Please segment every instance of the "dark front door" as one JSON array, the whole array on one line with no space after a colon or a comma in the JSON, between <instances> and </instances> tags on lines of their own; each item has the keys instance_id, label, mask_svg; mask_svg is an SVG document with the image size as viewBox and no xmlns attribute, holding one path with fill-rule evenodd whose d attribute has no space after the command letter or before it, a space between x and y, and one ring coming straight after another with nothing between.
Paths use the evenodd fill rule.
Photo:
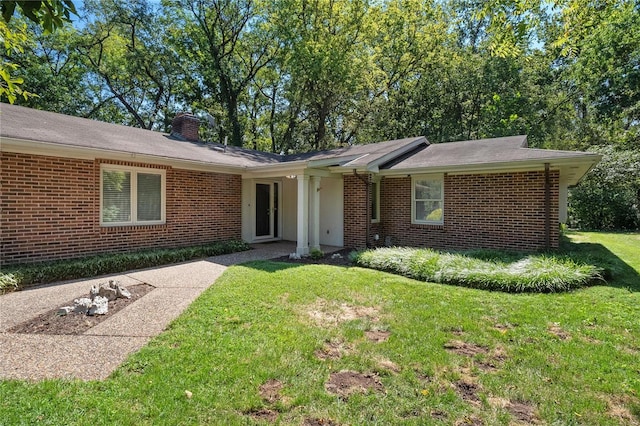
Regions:
<instances>
[{"instance_id":1,"label":"dark front door","mask_svg":"<svg viewBox=\"0 0 640 426\"><path fill-rule=\"evenodd\" d=\"M271 184L256 183L256 226L256 237L265 237L272 236L271 217Z\"/></svg>"}]
</instances>

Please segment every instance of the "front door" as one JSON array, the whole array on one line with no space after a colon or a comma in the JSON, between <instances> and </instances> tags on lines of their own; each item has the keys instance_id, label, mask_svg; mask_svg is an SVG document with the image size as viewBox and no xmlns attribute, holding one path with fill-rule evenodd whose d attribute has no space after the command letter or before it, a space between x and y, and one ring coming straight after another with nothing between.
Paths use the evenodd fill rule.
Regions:
<instances>
[{"instance_id":1,"label":"front door","mask_svg":"<svg viewBox=\"0 0 640 426\"><path fill-rule=\"evenodd\" d=\"M278 237L278 192L279 188L278 183L274 182L268 183L256 183L255 190L255 238L274 238Z\"/></svg>"}]
</instances>

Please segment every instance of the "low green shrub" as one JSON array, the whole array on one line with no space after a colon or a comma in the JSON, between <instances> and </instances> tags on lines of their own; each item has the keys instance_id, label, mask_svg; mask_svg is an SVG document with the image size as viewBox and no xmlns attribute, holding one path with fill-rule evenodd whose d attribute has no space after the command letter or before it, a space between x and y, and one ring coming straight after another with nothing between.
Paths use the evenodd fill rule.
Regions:
<instances>
[{"instance_id":1,"label":"low green shrub","mask_svg":"<svg viewBox=\"0 0 640 426\"><path fill-rule=\"evenodd\" d=\"M394 247L362 251L354 254L351 259L358 265L394 273L420 280L483 289L516 293L521 292L562 292L586 286L597 280L602 280L602 269L591 264L583 262L562 254L531 254L527 255L487 250L455 253L441 252L435 250Z\"/></svg>"},{"instance_id":2,"label":"low green shrub","mask_svg":"<svg viewBox=\"0 0 640 426\"><path fill-rule=\"evenodd\" d=\"M309 255L312 259L317 260L322 259L324 256L324 252L321 250L317 248L315 248L310 251Z\"/></svg>"},{"instance_id":3,"label":"low green shrub","mask_svg":"<svg viewBox=\"0 0 640 426\"><path fill-rule=\"evenodd\" d=\"M83 258L30 264L15 265L4 267L0 274L0 293L14 290L36 284L43 284L58 281L89 277L185 261L200 258L219 255L248 250L250 246L244 242L233 240L197 246L168 249L156 249L124 253L105 254Z\"/></svg>"}]
</instances>

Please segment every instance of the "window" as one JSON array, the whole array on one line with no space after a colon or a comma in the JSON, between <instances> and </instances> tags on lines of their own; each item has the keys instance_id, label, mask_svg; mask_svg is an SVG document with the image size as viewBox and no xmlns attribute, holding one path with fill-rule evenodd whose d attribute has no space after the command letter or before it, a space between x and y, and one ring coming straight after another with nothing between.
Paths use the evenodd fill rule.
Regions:
<instances>
[{"instance_id":1,"label":"window","mask_svg":"<svg viewBox=\"0 0 640 426\"><path fill-rule=\"evenodd\" d=\"M103 166L101 170L101 225L130 225L163 224L165 220L165 170L112 166Z\"/></svg>"},{"instance_id":2,"label":"window","mask_svg":"<svg viewBox=\"0 0 640 426\"><path fill-rule=\"evenodd\" d=\"M373 181L371 184L370 205L371 221L373 223L379 222L380 218L380 181Z\"/></svg>"},{"instance_id":3,"label":"window","mask_svg":"<svg viewBox=\"0 0 640 426\"><path fill-rule=\"evenodd\" d=\"M444 196L443 175L433 175L431 176L417 176L412 179L412 186L413 190L412 197L412 223L423 224L443 224L443 202Z\"/></svg>"}]
</instances>

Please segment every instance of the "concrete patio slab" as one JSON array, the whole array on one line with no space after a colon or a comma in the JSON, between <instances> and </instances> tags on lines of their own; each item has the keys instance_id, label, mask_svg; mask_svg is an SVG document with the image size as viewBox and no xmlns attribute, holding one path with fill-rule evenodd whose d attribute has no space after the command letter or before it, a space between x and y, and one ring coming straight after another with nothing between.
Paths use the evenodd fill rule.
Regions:
<instances>
[{"instance_id":1,"label":"concrete patio slab","mask_svg":"<svg viewBox=\"0 0 640 426\"><path fill-rule=\"evenodd\" d=\"M128 356L141 348L154 336L158 335L194 301L200 294L213 284L228 266L249 261L273 259L295 252L295 243L287 242L252 245L252 250L183 263L133 271L89 279L63 282L29 289L0 296L0 379L12 379L35 380L58 378L88 380L101 380L107 378ZM92 286L105 282L111 279L118 281L126 287L142 283L150 284L156 288L117 313L80 335L19 334L5 332L10 328L86 294ZM338 251L340 247L323 246L322 250L327 252Z\"/></svg>"},{"instance_id":2,"label":"concrete patio slab","mask_svg":"<svg viewBox=\"0 0 640 426\"><path fill-rule=\"evenodd\" d=\"M81 336L57 335L12 334L0 333L0 378L5 379L14 379L35 381L55 378L89 380L101 380L107 378L132 353L138 350L146 344L150 338L146 337Z\"/></svg>"}]
</instances>

